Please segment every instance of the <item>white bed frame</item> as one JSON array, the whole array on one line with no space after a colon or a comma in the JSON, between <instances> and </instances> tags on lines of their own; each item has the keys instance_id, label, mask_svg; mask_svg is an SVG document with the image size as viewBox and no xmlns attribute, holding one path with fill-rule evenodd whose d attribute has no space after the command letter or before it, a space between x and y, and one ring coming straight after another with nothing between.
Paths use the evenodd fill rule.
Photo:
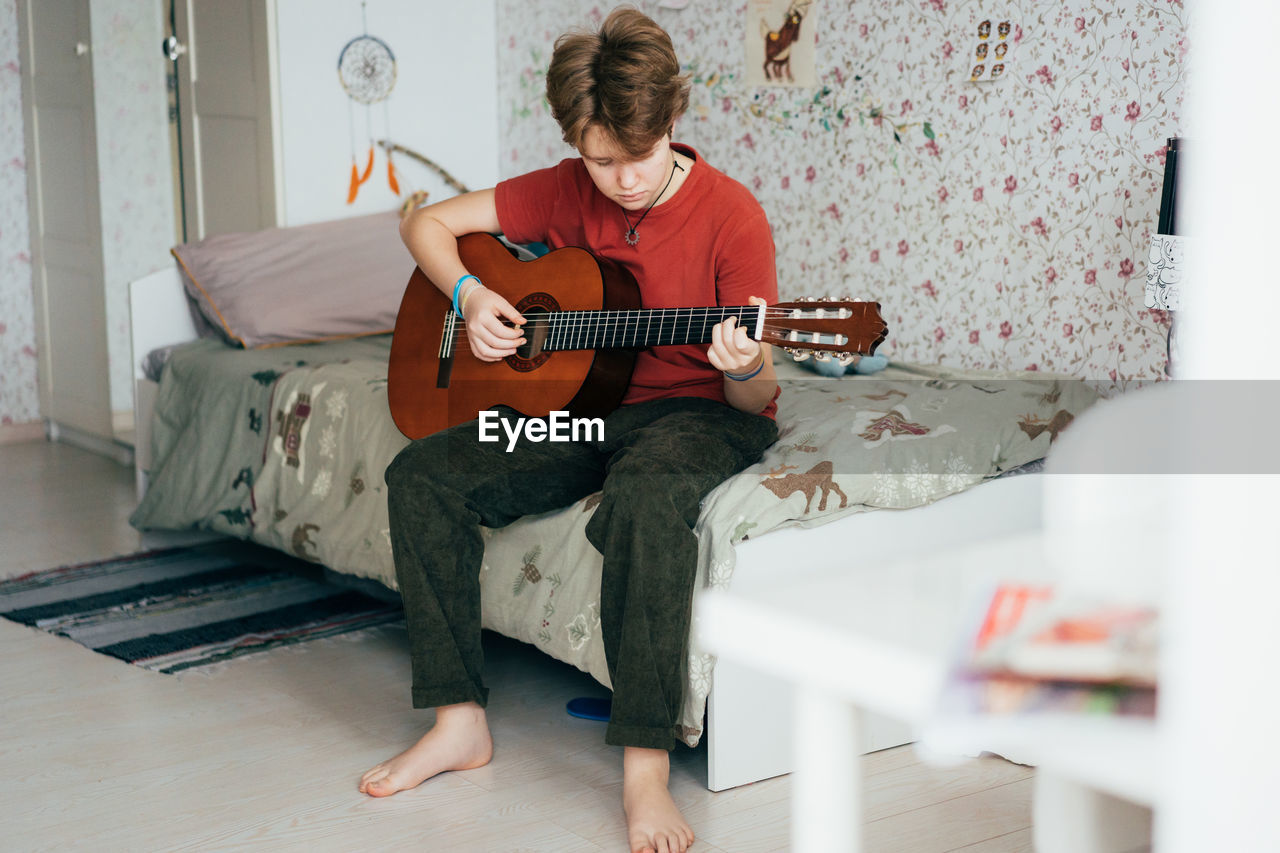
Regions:
<instances>
[{"instance_id":1,"label":"white bed frame","mask_svg":"<svg viewBox=\"0 0 1280 853\"><path fill-rule=\"evenodd\" d=\"M816 528L779 530L738 545L734 586L774 583L780 574L792 576L854 560L888 562L941 551L986 538L1033 530L1041 526L1041 475L1023 475L997 480L919 509L859 513ZM792 688L786 683L725 660L716 666L707 709L708 789L719 791L790 772L793 766L792 733ZM142 371L142 359L153 349L194 339L196 335L177 267L154 273L131 284L131 336L135 380L136 474L139 497L145 492L151 460L150 428L157 387ZM872 716L864 721L864 751L869 752L913 741L912 732L902 723ZM148 545L191 541L193 534L147 535Z\"/></svg>"},{"instance_id":2,"label":"white bed frame","mask_svg":"<svg viewBox=\"0 0 1280 853\"><path fill-rule=\"evenodd\" d=\"M130 314L131 360L134 384L135 448L135 471L137 492L140 499L145 492L152 459L151 426L158 384L147 378L143 368L143 362L147 354L158 348L193 340L198 336L189 310L180 272L175 266L151 274L130 284Z\"/></svg>"}]
</instances>

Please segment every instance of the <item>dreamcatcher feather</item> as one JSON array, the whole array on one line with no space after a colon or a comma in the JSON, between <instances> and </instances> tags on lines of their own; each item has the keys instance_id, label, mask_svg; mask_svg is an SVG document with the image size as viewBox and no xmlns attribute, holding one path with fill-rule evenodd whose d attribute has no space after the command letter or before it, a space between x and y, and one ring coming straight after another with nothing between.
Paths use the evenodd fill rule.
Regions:
<instances>
[{"instance_id":1,"label":"dreamcatcher feather","mask_svg":"<svg viewBox=\"0 0 1280 853\"><path fill-rule=\"evenodd\" d=\"M371 110L374 104L383 104L384 135L390 137L390 119L388 98L395 85L397 72L395 56L388 45L379 38L369 35L365 15L365 3L361 2L364 33L350 40L341 50L337 67L340 84L349 98L349 122L351 138L351 167L347 200L348 205L354 203L360 188L372 176L375 159L375 147L373 139ZM355 104L363 105L369 146L363 170L357 160ZM398 196L401 192L391 151L387 148L387 178L390 189Z\"/></svg>"}]
</instances>

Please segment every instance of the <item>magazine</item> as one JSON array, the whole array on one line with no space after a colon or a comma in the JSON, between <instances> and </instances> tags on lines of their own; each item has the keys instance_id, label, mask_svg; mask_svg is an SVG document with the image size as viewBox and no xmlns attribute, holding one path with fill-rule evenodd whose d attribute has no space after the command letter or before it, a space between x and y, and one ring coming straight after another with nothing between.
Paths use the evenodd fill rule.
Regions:
<instances>
[{"instance_id":1,"label":"magazine","mask_svg":"<svg viewBox=\"0 0 1280 853\"><path fill-rule=\"evenodd\" d=\"M1005 584L985 596L975 630L965 635L944 693L944 704L951 711L986 714L1058 712L1062 713L1153 716L1155 712L1159 618L1155 608L1104 601L1095 596L1063 592L1052 587Z\"/></svg>"}]
</instances>

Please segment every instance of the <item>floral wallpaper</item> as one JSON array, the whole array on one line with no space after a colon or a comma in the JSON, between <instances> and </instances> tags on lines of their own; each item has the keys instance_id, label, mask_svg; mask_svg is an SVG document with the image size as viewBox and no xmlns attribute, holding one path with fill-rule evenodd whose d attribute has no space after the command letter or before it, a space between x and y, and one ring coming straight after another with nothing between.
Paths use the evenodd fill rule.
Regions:
<instances>
[{"instance_id":1,"label":"floral wallpaper","mask_svg":"<svg viewBox=\"0 0 1280 853\"><path fill-rule=\"evenodd\" d=\"M151 0L90 0L90 26L93 45L100 198L112 410L132 410L132 376L129 332L128 283L169 263L167 250L175 241L164 68L157 46L161 39L160 8ZM16 0L0 0L0 424L25 423L40 418L37 361L37 339L34 313Z\"/></svg>"},{"instance_id":2,"label":"floral wallpaper","mask_svg":"<svg viewBox=\"0 0 1280 853\"><path fill-rule=\"evenodd\" d=\"M33 421L39 417L33 300L32 296L26 176L16 0L0 0L0 425Z\"/></svg>"},{"instance_id":3,"label":"floral wallpaper","mask_svg":"<svg viewBox=\"0 0 1280 853\"><path fill-rule=\"evenodd\" d=\"M648 2L641 7L667 28L694 83L690 111L676 128L676 137L693 145L712 163L752 188L769 215L777 246L782 297L845 295L879 300L891 333L881 352L895 359L970 367L1045 370L1100 380L1117 390L1163 376L1168 315L1143 306L1146 246L1158 218L1165 138L1180 134L1186 52L1185 15L1180 0L1065 0L1059 3L928 0L817 0L817 25L800 36L816 39L818 85L810 88L744 85L744 36L759 29L742 0L696 0L677 10ZM613 6L581 0L528 3L499 0L499 95L504 177L571 156L542 100L543 76L555 36L572 25L594 26ZM984 19L1011 21L1008 70L994 82L969 82L978 25Z\"/></svg>"}]
</instances>

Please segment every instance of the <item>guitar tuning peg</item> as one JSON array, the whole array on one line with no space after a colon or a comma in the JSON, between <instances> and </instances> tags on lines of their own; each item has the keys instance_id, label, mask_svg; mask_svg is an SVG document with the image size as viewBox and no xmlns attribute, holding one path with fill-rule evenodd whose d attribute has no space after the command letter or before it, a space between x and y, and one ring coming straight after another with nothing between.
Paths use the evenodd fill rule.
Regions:
<instances>
[{"instance_id":1,"label":"guitar tuning peg","mask_svg":"<svg viewBox=\"0 0 1280 853\"><path fill-rule=\"evenodd\" d=\"M841 366L847 366L852 363L856 355L848 352L839 354L836 358L838 362Z\"/></svg>"},{"instance_id":2,"label":"guitar tuning peg","mask_svg":"<svg viewBox=\"0 0 1280 853\"><path fill-rule=\"evenodd\" d=\"M816 351L814 354L815 361L824 362L831 360L831 353L824 351Z\"/></svg>"},{"instance_id":3,"label":"guitar tuning peg","mask_svg":"<svg viewBox=\"0 0 1280 853\"><path fill-rule=\"evenodd\" d=\"M808 359L812 354L812 352L808 350L794 349L792 353L794 361L798 362L802 362Z\"/></svg>"}]
</instances>

